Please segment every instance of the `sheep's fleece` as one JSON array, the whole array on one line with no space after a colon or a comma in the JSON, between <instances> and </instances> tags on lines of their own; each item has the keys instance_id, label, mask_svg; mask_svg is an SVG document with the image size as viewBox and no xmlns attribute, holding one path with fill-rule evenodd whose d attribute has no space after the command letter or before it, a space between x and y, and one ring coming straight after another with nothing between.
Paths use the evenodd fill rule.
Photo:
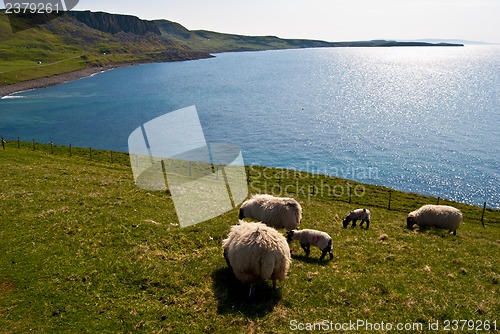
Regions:
<instances>
[{"instance_id":1,"label":"sheep's fleece","mask_svg":"<svg viewBox=\"0 0 500 334\"><path fill-rule=\"evenodd\" d=\"M315 246L319 248L322 252L320 259L321 261L328 252L331 260L333 259L332 248L332 239L326 232L310 229L303 229L301 230L294 230L287 232L287 239L290 243L293 239L299 241L307 256L309 256L310 250L310 246Z\"/></svg>"},{"instance_id":2,"label":"sheep's fleece","mask_svg":"<svg viewBox=\"0 0 500 334\"><path fill-rule=\"evenodd\" d=\"M463 219L462 212L458 209L450 206L442 205L425 205L418 209L409 213L407 219L407 227L410 228L415 224L421 227L432 227L441 229L445 229L456 235L456 231Z\"/></svg>"},{"instance_id":3,"label":"sheep's fleece","mask_svg":"<svg viewBox=\"0 0 500 334\"><path fill-rule=\"evenodd\" d=\"M257 194L252 196L249 200L245 201L240 208L239 215L239 219L242 219L246 217L261 221L267 225L278 229L283 228L290 230L298 228L298 226L302 218L302 209L300 204L295 199L278 197L266 194Z\"/></svg>"},{"instance_id":4,"label":"sheep's fleece","mask_svg":"<svg viewBox=\"0 0 500 334\"><path fill-rule=\"evenodd\" d=\"M352 223L352 227L355 227L356 225L357 220L361 219L360 227L361 226L366 222L366 229L368 229L370 224L370 218L371 214L369 210L367 209L357 209L352 211L343 219L342 223L344 228L348 226L351 221Z\"/></svg>"},{"instance_id":5,"label":"sheep's fleece","mask_svg":"<svg viewBox=\"0 0 500 334\"><path fill-rule=\"evenodd\" d=\"M232 226L227 238L222 241L226 260L237 278L242 282L248 284L254 284L263 279L269 279L274 281L285 279L291 263L290 249L284 236L274 229L262 223L240 221L238 225Z\"/></svg>"}]
</instances>

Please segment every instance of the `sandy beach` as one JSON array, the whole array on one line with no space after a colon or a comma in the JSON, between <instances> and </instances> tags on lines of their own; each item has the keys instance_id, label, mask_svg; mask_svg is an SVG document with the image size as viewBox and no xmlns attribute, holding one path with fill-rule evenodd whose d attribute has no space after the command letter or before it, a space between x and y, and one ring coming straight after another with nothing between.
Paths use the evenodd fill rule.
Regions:
<instances>
[{"instance_id":1,"label":"sandy beach","mask_svg":"<svg viewBox=\"0 0 500 334\"><path fill-rule=\"evenodd\" d=\"M61 74L49 77L41 78L17 83L12 85L0 86L0 98L16 92L34 89L44 88L55 85L79 79L83 78L117 67L122 67L120 66L115 66L111 67L95 67L87 68L73 72Z\"/></svg>"}]
</instances>

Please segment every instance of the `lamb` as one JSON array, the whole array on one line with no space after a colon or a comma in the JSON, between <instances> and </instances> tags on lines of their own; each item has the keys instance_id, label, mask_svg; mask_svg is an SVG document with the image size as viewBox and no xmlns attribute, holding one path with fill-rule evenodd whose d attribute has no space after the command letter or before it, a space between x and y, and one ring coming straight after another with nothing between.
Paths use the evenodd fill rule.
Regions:
<instances>
[{"instance_id":1,"label":"lamb","mask_svg":"<svg viewBox=\"0 0 500 334\"><path fill-rule=\"evenodd\" d=\"M456 235L456 231L463 219L462 212L458 209L450 206L442 205L425 205L417 210L410 212L407 217L407 227L411 229L415 223L420 227L431 227L448 230L449 232L453 232L453 235Z\"/></svg>"},{"instance_id":2,"label":"lamb","mask_svg":"<svg viewBox=\"0 0 500 334\"><path fill-rule=\"evenodd\" d=\"M295 199L291 198L276 197L268 194L256 194L242 204L239 211L239 219L242 219L246 217L254 219L262 222L269 226L279 229L280 228L284 228L289 231L293 229L297 229L302 217L302 207Z\"/></svg>"},{"instance_id":3,"label":"lamb","mask_svg":"<svg viewBox=\"0 0 500 334\"><path fill-rule=\"evenodd\" d=\"M289 246L284 236L274 229L262 223L251 222L247 222L240 220L238 225L232 226L227 238L222 241L222 245L224 250L224 254L228 267L232 269L237 279L246 284L250 284L249 299L253 296L256 283L262 280L269 279L273 280L273 288L276 288L276 280L284 280L291 264L291 258Z\"/></svg>"},{"instance_id":4,"label":"lamb","mask_svg":"<svg viewBox=\"0 0 500 334\"><path fill-rule=\"evenodd\" d=\"M364 208L362 209L357 209L352 211L343 219L342 223L344 228L346 228L352 220L352 227L355 227L356 225L357 220L361 220L360 226L362 227L363 223L367 222L366 223L366 229L368 229L370 224L370 218L371 214L369 210Z\"/></svg>"},{"instance_id":5,"label":"lamb","mask_svg":"<svg viewBox=\"0 0 500 334\"><path fill-rule=\"evenodd\" d=\"M316 246L323 252L319 260L323 260L326 254L329 253L331 261L333 259L332 248L332 238L325 232L320 231L311 229L304 229L302 230L294 230L287 232L287 240L289 243L294 240L298 240L301 246L304 250L306 252L306 256L309 256L310 252L310 246Z\"/></svg>"}]
</instances>

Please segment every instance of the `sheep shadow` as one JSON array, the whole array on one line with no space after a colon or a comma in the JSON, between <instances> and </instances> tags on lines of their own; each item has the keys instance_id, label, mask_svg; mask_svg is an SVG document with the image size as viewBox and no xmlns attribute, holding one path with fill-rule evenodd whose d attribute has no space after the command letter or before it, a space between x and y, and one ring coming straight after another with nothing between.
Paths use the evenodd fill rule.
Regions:
<instances>
[{"instance_id":1,"label":"sheep shadow","mask_svg":"<svg viewBox=\"0 0 500 334\"><path fill-rule=\"evenodd\" d=\"M276 291L269 282L261 282L255 286L255 295L250 299L248 298L249 286L244 284L237 280L231 269L224 267L216 270L212 275L213 289L215 297L218 301L217 314L224 314L241 313L250 318L259 318L264 316L271 312L281 299L281 294L279 286L280 282L276 282L278 286Z\"/></svg>"},{"instance_id":2,"label":"sheep shadow","mask_svg":"<svg viewBox=\"0 0 500 334\"><path fill-rule=\"evenodd\" d=\"M334 257L331 261L329 255L327 254L323 260L320 260L321 251L319 251L316 249L311 251L311 254L307 257L301 247L295 246L290 246L291 254L292 259L311 264L316 264L322 266L326 266L330 262L335 260L335 255L334 253Z\"/></svg>"},{"instance_id":3,"label":"sheep shadow","mask_svg":"<svg viewBox=\"0 0 500 334\"><path fill-rule=\"evenodd\" d=\"M456 235L453 235L453 233L446 230L425 226L416 226L418 227L413 227L409 229L406 226L405 229L411 232L418 233L424 235L438 236L442 238L445 238L451 235L451 236L456 238Z\"/></svg>"},{"instance_id":4,"label":"sheep shadow","mask_svg":"<svg viewBox=\"0 0 500 334\"><path fill-rule=\"evenodd\" d=\"M301 254L292 254L292 259L295 260L310 264L314 264L322 266L327 266L330 262L335 260L335 256L331 261L328 256L327 259L320 260L319 257L309 256L308 256Z\"/></svg>"}]
</instances>

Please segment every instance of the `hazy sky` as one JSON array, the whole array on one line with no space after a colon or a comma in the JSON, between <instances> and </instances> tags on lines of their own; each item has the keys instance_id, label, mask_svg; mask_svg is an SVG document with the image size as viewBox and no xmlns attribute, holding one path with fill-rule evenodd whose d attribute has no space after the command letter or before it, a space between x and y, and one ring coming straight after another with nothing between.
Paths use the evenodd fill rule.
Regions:
<instances>
[{"instance_id":1,"label":"hazy sky","mask_svg":"<svg viewBox=\"0 0 500 334\"><path fill-rule=\"evenodd\" d=\"M191 30L202 29L220 32L249 35L273 35L283 38L302 38L332 41L383 39L419 39L423 38L460 39L500 43L500 0L318 0L256 0L248 1L226 0L145 0L140 1L124 0L81 0L74 10L89 10L134 15L144 19L165 19L177 22Z\"/></svg>"}]
</instances>

